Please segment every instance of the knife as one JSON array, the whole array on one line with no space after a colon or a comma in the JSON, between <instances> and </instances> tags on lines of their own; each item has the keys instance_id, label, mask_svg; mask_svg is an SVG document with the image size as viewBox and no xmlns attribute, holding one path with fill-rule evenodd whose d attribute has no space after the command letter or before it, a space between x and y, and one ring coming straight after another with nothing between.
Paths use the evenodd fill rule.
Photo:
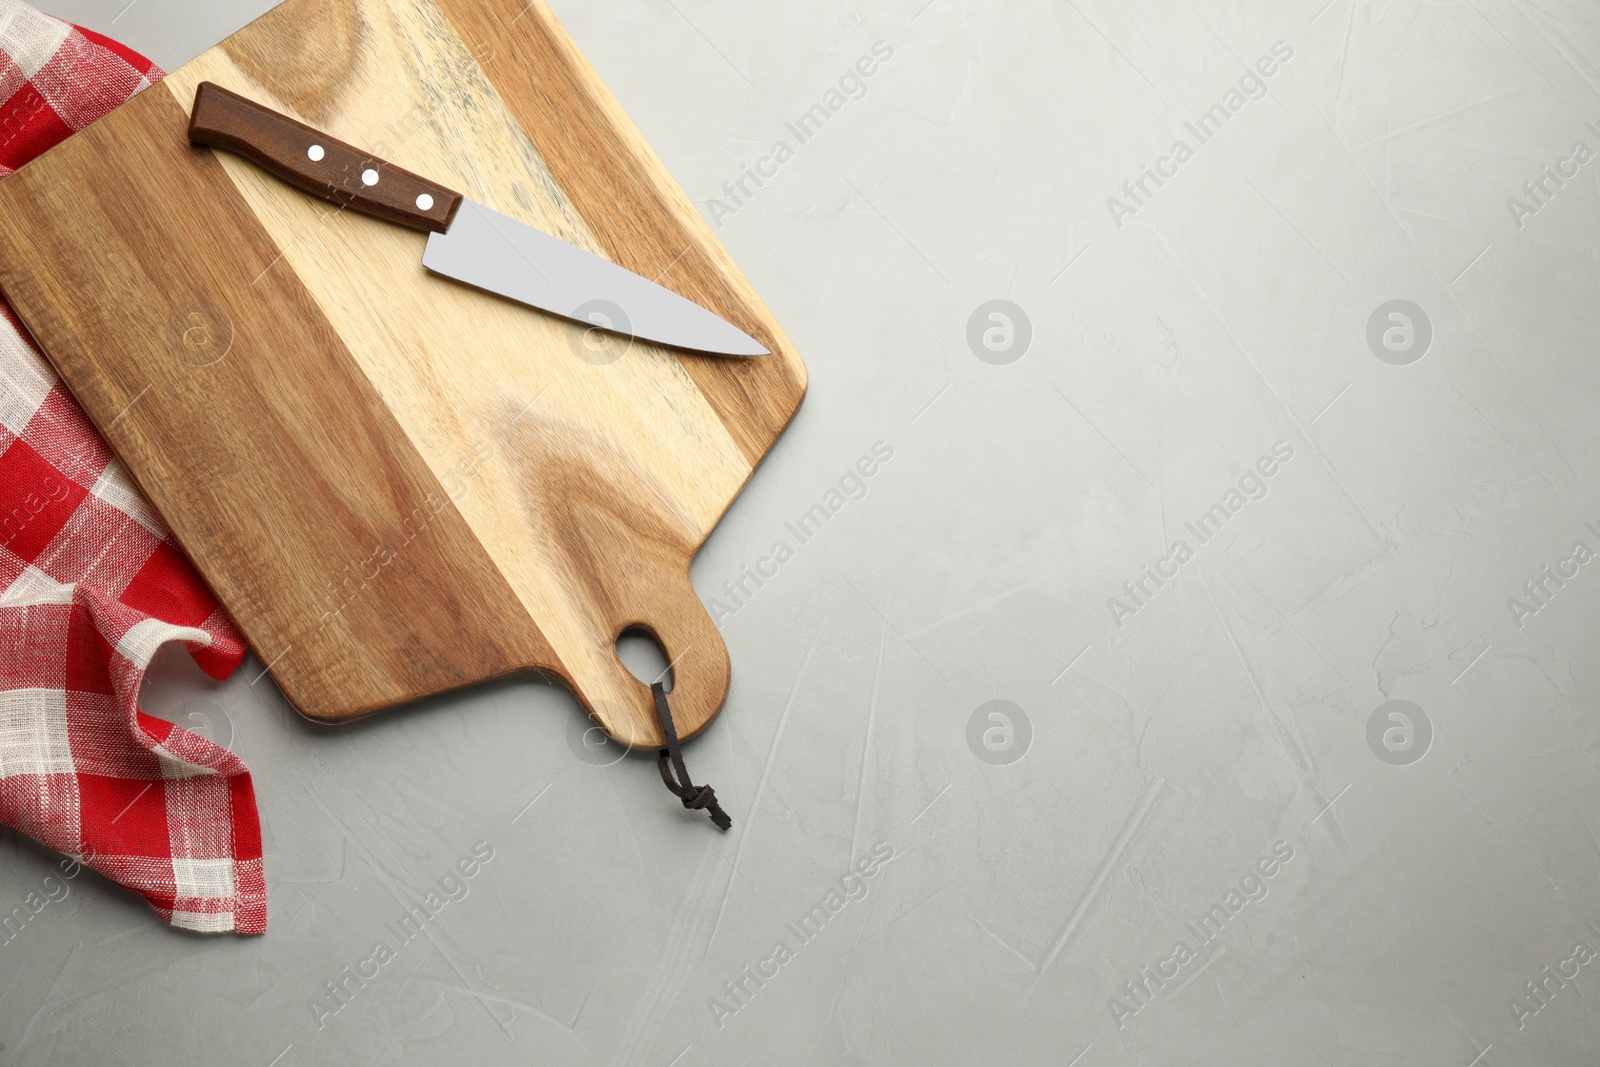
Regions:
<instances>
[{"instance_id":1,"label":"knife","mask_svg":"<svg viewBox=\"0 0 1600 1067\"><path fill-rule=\"evenodd\" d=\"M766 356L770 350L725 319L651 280L337 140L302 123L212 83L203 81L197 88L188 131L190 143L231 151L306 192L384 221L429 233L421 264L430 271L562 317L647 341L696 352L733 356Z\"/></svg>"}]
</instances>

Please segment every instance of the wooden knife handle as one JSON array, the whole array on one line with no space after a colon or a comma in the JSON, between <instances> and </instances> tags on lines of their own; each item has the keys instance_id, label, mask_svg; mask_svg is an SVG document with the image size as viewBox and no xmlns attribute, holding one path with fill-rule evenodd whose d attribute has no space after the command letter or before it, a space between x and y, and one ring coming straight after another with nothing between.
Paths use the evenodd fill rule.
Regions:
<instances>
[{"instance_id":1,"label":"wooden knife handle","mask_svg":"<svg viewBox=\"0 0 1600 1067\"><path fill-rule=\"evenodd\" d=\"M197 88L188 131L190 143L232 151L287 182L321 198L386 221L424 232L446 232L462 200L462 195L365 153L291 118L212 83L203 81Z\"/></svg>"}]
</instances>

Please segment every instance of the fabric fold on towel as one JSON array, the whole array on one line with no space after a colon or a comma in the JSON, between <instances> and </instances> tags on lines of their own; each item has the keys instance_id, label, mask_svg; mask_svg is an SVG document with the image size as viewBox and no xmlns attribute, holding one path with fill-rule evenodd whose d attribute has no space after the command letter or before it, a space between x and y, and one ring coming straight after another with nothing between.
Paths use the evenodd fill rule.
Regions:
<instances>
[{"instance_id":1,"label":"fabric fold on towel","mask_svg":"<svg viewBox=\"0 0 1600 1067\"><path fill-rule=\"evenodd\" d=\"M219 681L236 669L247 649L239 632L8 307L0 300L0 821L143 895L166 922L195 931L257 933L265 929L266 911L259 818L249 772L232 752L198 735L140 711L136 702L146 669L163 644L182 641L200 667ZM100 35L55 19L15 0L0 0L0 175L8 174L159 80L163 72L138 54ZM15 936L0 914L4 939Z\"/></svg>"}]
</instances>

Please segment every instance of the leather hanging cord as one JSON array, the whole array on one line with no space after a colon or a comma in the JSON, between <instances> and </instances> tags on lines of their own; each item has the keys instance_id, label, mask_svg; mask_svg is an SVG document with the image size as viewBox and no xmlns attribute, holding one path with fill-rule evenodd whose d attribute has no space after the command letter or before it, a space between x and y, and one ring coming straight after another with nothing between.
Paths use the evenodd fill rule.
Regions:
<instances>
[{"instance_id":1,"label":"leather hanging cord","mask_svg":"<svg viewBox=\"0 0 1600 1067\"><path fill-rule=\"evenodd\" d=\"M666 747L658 753L658 770L667 789L680 798L684 808L691 810L706 810L714 824L723 832L731 828L731 819L718 804L714 790L710 785L695 786L691 783L681 753L675 728L662 683L656 682L651 686L657 713L663 729Z\"/></svg>"}]
</instances>

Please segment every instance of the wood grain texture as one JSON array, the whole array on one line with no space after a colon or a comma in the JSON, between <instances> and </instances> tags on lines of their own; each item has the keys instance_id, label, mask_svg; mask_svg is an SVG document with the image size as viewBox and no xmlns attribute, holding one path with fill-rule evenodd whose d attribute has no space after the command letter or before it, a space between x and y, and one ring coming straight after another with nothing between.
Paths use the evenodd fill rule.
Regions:
<instances>
[{"instance_id":1,"label":"wood grain texture","mask_svg":"<svg viewBox=\"0 0 1600 1067\"><path fill-rule=\"evenodd\" d=\"M517 599L297 276L263 268L279 255L210 152L187 145L184 111L169 94L149 91L49 153L49 168L25 168L0 185L6 218L62 220L60 226L0 226L0 285L118 455L124 460L297 708L329 719L360 714L415 697L556 659ZM372 560L377 545L392 546L398 558L385 567ZM212 336L197 346L194 329Z\"/></svg>"},{"instance_id":2,"label":"wood grain texture","mask_svg":"<svg viewBox=\"0 0 1600 1067\"><path fill-rule=\"evenodd\" d=\"M796 408L806 372L792 346L546 10L493 0L291 0L92 129L0 184L0 284L266 660L293 645L271 668L302 713L330 720L516 670L536 668L559 674L612 737L637 746L661 743L648 691L616 660L615 636L635 625L657 635L674 667L673 713L681 736L693 736L721 708L730 679L727 651L687 578L691 558ZM719 360L626 343L597 351L581 327L430 275L420 266L423 235L326 206L237 157L181 147L186 106L200 81L213 81L646 275L722 313L774 350L766 360ZM182 365L184 315L232 319L233 351L211 367ZM325 39L332 60L322 82L304 77L305 42ZM147 212L115 211L131 197L160 203ZM81 196L105 201L93 212L66 207ZM147 381L151 387L129 412L121 410Z\"/></svg>"},{"instance_id":3,"label":"wood grain texture","mask_svg":"<svg viewBox=\"0 0 1600 1067\"><path fill-rule=\"evenodd\" d=\"M218 46L242 69L258 80L272 80L281 87L283 95L308 122L318 123L336 112L342 101L342 91L355 76L360 50L371 34L356 0L324 0L313 9L304 4L280 4Z\"/></svg>"},{"instance_id":4,"label":"wood grain texture","mask_svg":"<svg viewBox=\"0 0 1600 1067\"><path fill-rule=\"evenodd\" d=\"M207 81L198 85L191 107L187 136L191 144L227 150L253 162L291 184L322 199L381 220L424 232L446 232L462 202L462 195L354 147Z\"/></svg>"},{"instance_id":5,"label":"wood grain texture","mask_svg":"<svg viewBox=\"0 0 1600 1067\"><path fill-rule=\"evenodd\" d=\"M583 214L606 257L712 309L762 343L778 357L748 368L714 358L684 360L685 369L752 464L758 463L795 413L806 386L806 368L791 343L686 196L542 0L531 3L484 3L479 0L439 0L440 9L483 62L483 69L510 112L536 144L555 181Z\"/></svg>"}]
</instances>

